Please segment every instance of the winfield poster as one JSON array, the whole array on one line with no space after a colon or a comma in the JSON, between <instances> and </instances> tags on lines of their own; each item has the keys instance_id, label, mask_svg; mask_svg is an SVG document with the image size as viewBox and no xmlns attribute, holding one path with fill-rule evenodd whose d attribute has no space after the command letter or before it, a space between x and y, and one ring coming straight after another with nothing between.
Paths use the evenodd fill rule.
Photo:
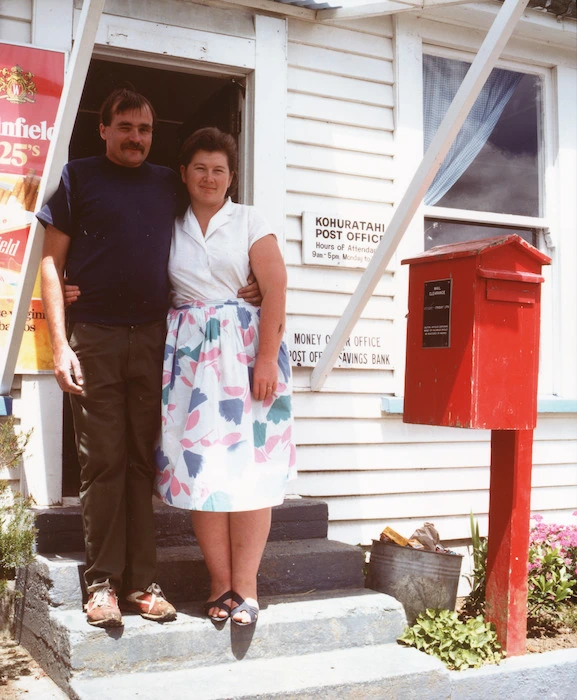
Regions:
<instances>
[{"instance_id":1,"label":"winfield poster","mask_svg":"<svg viewBox=\"0 0 577 700\"><path fill-rule=\"evenodd\" d=\"M22 272L22 266L31 223L33 219L38 191L54 129L54 123L64 82L64 54L60 52L0 43L0 348L7 342L14 301ZM24 374L48 371L53 368L47 326L40 299L39 281L37 278L15 372Z\"/></svg>"}]
</instances>

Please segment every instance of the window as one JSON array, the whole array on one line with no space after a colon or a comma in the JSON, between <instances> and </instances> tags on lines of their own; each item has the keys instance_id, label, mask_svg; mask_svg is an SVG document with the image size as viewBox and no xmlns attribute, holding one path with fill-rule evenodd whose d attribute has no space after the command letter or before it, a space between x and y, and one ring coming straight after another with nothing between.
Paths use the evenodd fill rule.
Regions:
<instances>
[{"instance_id":1,"label":"window","mask_svg":"<svg viewBox=\"0 0 577 700\"><path fill-rule=\"evenodd\" d=\"M426 195L425 249L444 244L511 233L516 233L533 245L538 246L540 229L545 228L543 217L542 115L542 78L538 76L496 67L489 77ZM464 61L426 54L423 59L424 107L424 131L425 149L429 145L470 65Z\"/></svg>"},{"instance_id":2,"label":"window","mask_svg":"<svg viewBox=\"0 0 577 700\"><path fill-rule=\"evenodd\" d=\"M504 235L517 234L533 246L537 247L538 241L538 229L507 226L500 226L492 224L478 224L447 220L437 218L425 217L425 249L441 245Z\"/></svg>"}]
</instances>

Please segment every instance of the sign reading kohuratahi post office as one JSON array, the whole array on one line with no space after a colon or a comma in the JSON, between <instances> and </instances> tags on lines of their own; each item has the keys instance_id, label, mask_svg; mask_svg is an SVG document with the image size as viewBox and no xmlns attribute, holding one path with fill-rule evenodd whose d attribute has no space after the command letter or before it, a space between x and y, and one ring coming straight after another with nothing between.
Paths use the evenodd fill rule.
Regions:
<instances>
[{"instance_id":1,"label":"sign reading kohuratahi post office","mask_svg":"<svg viewBox=\"0 0 577 700\"><path fill-rule=\"evenodd\" d=\"M383 236L386 228L387 223L383 220L377 220L360 216L355 217L336 215L328 215L311 212L303 212L302 219L302 252L304 264L356 268L366 268Z\"/></svg>"}]
</instances>

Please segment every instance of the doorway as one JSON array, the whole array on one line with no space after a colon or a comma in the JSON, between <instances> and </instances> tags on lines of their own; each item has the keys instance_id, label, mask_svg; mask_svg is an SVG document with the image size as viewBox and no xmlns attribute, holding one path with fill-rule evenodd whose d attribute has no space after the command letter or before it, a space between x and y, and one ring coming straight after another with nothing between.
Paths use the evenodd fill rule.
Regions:
<instances>
[{"instance_id":1,"label":"doorway","mask_svg":"<svg viewBox=\"0 0 577 700\"><path fill-rule=\"evenodd\" d=\"M178 153L183 140L197 129L206 126L215 126L235 136L238 146L243 124L244 80L215 74L204 74L141 65L98 58L93 58L90 65L69 147L69 160L104 154L104 143L99 136L99 112L101 104L111 91L127 83L150 100L158 114L152 146L148 161L178 170ZM63 496L78 496L80 482L71 413L68 400L64 400L63 421ZM244 170L239 162L239 175Z\"/></svg>"}]
</instances>

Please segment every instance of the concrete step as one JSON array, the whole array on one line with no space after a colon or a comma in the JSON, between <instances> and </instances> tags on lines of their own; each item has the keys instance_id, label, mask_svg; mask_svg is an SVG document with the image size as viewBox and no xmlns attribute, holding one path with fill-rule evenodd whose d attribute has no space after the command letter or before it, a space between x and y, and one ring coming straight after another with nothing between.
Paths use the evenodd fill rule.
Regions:
<instances>
[{"instance_id":1,"label":"concrete step","mask_svg":"<svg viewBox=\"0 0 577 700\"><path fill-rule=\"evenodd\" d=\"M155 670L133 674L115 674L113 678L85 679L73 679L70 688L70 697L80 700L126 700L136 697L140 700L156 700L164 695L173 700L185 700L193 697L197 700L231 700L255 698L295 699L320 698L324 700L356 700L372 698L395 700L414 698L430 700L443 700L451 697L451 683L448 673L439 661L418 651L389 643L362 647L322 651L300 656L283 655L274 659L258 659L224 664L218 667L205 667L177 670L166 673Z\"/></svg>"},{"instance_id":2,"label":"concrete step","mask_svg":"<svg viewBox=\"0 0 577 700\"><path fill-rule=\"evenodd\" d=\"M124 628L105 630L89 627L81 610L47 609L43 624L39 624L39 614L27 608L20 633L22 643L42 665L56 682L66 690L71 682L83 678L103 676L114 679L114 689L119 675L167 671L173 673L183 668L212 668L212 677L217 678L228 674L228 669L222 667L243 659L247 661L316 654L352 647L363 647L393 643L405 628L406 620L402 606L389 595L362 589L287 596L260 597L261 611L256 626L240 627L228 622L215 624L203 615L201 602L179 605L177 620L163 625L145 620L135 614L124 614Z\"/></svg>"},{"instance_id":3,"label":"concrete step","mask_svg":"<svg viewBox=\"0 0 577 700\"><path fill-rule=\"evenodd\" d=\"M325 539L269 542L265 549L258 575L259 596L301 593L313 590L328 590L364 587L364 554L361 548ZM63 608L81 608L82 600L86 598L83 581L83 572L85 568L84 553L74 553L38 555L36 560L20 578L19 586L29 599L34 592L39 604ZM158 551L157 580L168 599L174 602L206 599L209 593L209 577L199 546L162 547Z\"/></svg>"},{"instance_id":4,"label":"concrete step","mask_svg":"<svg viewBox=\"0 0 577 700\"><path fill-rule=\"evenodd\" d=\"M328 508L326 503L317 499L295 498L288 497L281 505L272 508L272 523L269 541L281 541L301 539L326 538L328 529ZM36 509L37 545L37 552L42 554L84 551L84 546L80 508L78 505ZM154 498L154 505L157 547L196 544L196 539L193 532L189 512L166 505Z\"/></svg>"},{"instance_id":5,"label":"concrete step","mask_svg":"<svg viewBox=\"0 0 577 700\"><path fill-rule=\"evenodd\" d=\"M153 671L131 675L120 674L111 679L81 679L73 681L68 695L76 700L128 700L136 697L140 700L151 700L161 696L163 689L168 689L170 700L183 700L193 697L197 700L283 699L364 700L486 700L490 698L507 698L513 700L574 700L577 674L577 649L564 649L506 659L499 664L463 671L449 671L437 660L413 649L387 644L368 647L321 652L302 657L284 657L268 660L258 660L222 665L216 674L214 668L183 669L167 673Z\"/></svg>"}]
</instances>

